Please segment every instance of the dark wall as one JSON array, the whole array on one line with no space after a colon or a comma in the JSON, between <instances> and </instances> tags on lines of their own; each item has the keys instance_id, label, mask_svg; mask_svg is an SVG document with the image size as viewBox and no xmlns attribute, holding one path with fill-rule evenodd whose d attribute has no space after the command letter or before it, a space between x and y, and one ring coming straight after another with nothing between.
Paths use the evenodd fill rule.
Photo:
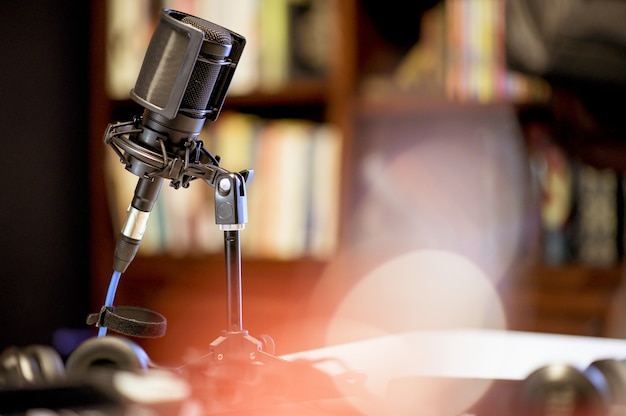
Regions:
<instances>
[{"instance_id":1,"label":"dark wall","mask_svg":"<svg viewBox=\"0 0 626 416\"><path fill-rule=\"evenodd\" d=\"M87 159L88 149L89 5L88 1L62 2L43 0L3 1L0 6L0 211L0 347L38 343L51 344L54 331L59 328L81 328L88 310L88 196Z\"/></svg>"}]
</instances>

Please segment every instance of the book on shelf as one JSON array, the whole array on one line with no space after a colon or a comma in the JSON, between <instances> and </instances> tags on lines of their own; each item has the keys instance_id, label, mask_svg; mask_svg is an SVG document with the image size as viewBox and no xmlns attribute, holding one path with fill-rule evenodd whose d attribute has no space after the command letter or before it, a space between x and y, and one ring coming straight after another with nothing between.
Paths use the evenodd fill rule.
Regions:
<instances>
[{"instance_id":1,"label":"book on shelf","mask_svg":"<svg viewBox=\"0 0 626 416\"><path fill-rule=\"evenodd\" d=\"M575 167L574 163L564 149L556 143L553 129L550 124L542 120L528 120L523 123L525 133L526 147L533 188L537 194L538 215L542 242L541 246L543 261L549 265L558 265L567 263L572 261L573 257L572 229L575 212Z\"/></svg>"},{"instance_id":2,"label":"book on shelf","mask_svg":"<svg viewBox=\"0 0 626 416\"><path fill-rule=\"evenodd\" d=\"M307 196L310 186L309 174L311 176L311 131L313 127L308 121L290 120L281 120L270 123L260 131L258 147L258 169L255 174L257 183L252 182L248 193L261 193L259 204L255 205L256 210L250 213L250 219L259 225L252 247L260 257L271 257L275 255L285 259L297 257L304 253L306 238Z\"/></svg>"},{"instance_id":3,"label":"book on shelf","mask_svg":"<svg viewBox=\"0 0 626 416\"><path fill-rule=\"evenodd\" d=\"M620 222L618 216L618 174L611 169L600 169L587 164L579 163L577 169L577 214L576 227L577 259L580 263L595 267L610 267L618 264L620 256L619 249L620 245L618 239Z\"/></svg>"},{"instance_id":4,"label":"book on shelf","mask_svg":"<svg viewBox=\"0 0 626 416\"><path fill-rule=\"evenodd\" d=\"M106 22L106 88L109 98L116 100L128 99L130 90L134 87L146 50L162 8L172 8L208 20L241 35L246 38L246 45L229 89L230 95L243 95L261 91L270 93L282 89L292 81L304 78L318 78L324 75L328 67L334 33L332 0L140 0L129 2L118 0L108 0Z\"/></svg>"},{"instance_id":5,"label":"book on shelf","mask_svg":"<svg viewBox=\"0 0 626 416\"><path fill-rule=\"evenodd\" d=\"M254 169L253 177L247 187L249 221L241 237L243 253L247 256L288 260L300 257L328 258L335 251L338 237L341 147L342 140L338 128L330 124L301 120L287 119L267 120L256 116L225 111L216 123L208 128L206 146L221 158L220 165L230 170Z\"/></svg>"},{"instance_id":6,"label":"book on shelf","mask_svg":"<svg viewBox=\"0 0 626 416\"><path fill-rule=\"evenodd\" d=\"M505 0L444 0L422 14L421 29L419 40L399 64L391 79L392 87L401 91L430 96L440 96L453 101L479 103L545 101L551 94L549 84L540 78L521 74L507 69L505 46Z\"/></svg>"},{"instance_id":7,"label":"book on shelf","mask_svg":"<svg viewBox=\"0 0 626 416\"><path fill-rule=\"evenodd\" d=\"M287 59L288 75L290 79L317 78L324 76L330 65L333 41L337 36L341 36L337 29L337 25L333 22L337 21L334 11L334 0L288 0L288 27L286 33L288 42L286 46L287 52Z\"/></svg>"},{"instance_id":8,"label":"book on shelf","mask_svg":"<svg viewBox=\"0 0 626 416\"><path fill-rule=\"evenodd\" d=\"M220 166L230 171L253 170L254 174L247 185L248 222L241 234L242 253L245 257L268 259L289 260L304 257L323 259L334 254L338 239L339 222L341 139L338 128L326 123L289 119L267 120L256 116L224 111L215 123L207 126L201 137L210 153L220 156ZM148 224L140 250L143 255L169 254L174 256L197 255L220 253L223 249L223 234L215 224L214 201L214 189L201 180L194 180L187 189L174 189L164 184ZM138 178L125 170L113 152L109 152L107 165L108 195L115 233L119 233Z\"/></svg>"},{"instance_id":9,"label":"book on shelf","mask_svg":"<svg viewBox=\"0 0 626 416\"><path fill-rule=\"evenodd\" d=\"M544 160L540 180L543 193L541 209L544 261L550 265L574 263L596 268L614 267L623 256L623 243L620 239L624 234L624 220L619 218L623 213L620 207L622 199L618 173L610 169L601 169L577 160L572 160L561 154L555 154L559 150L551 149L550 160Z\"/></svg>"},{"instance_id":10,"label":"book on shelf","mask_svg":"<svg viewBox=\"0 0 626 416\"><path fill-rule=\"evenodd\" d=\"M541 220L541 226L543 261L552 266L573 263L595 268L604 268L616 266L624 256L624 244L625 226L624 209L625 203L623 180L619 173L609 168L601 168L590 164L576 156L569 154L556 138L552 121L526 120L524 126L529 164L533 182L540 196L538 207Z\"/></svg>"},{"instance_id":11,"label":"book on shelf","mask_svg":"<svg viewBox=\"0 0 626 416\"><path fill-rule=\"evenodd\" d=\"M308 213L306 233L307 238L306 251L312 257L321 259L330 257L336 249L340 226L339 203L341 193L342 151L342 140L338 129L326 124L327 125L318 125L312 134L312 147L310 185L308 196Z\"/></svg>"},{"instance_id":12,"label":"book on shelf","mask_svg":"<svg viewBox=\"0 0 626 416\"><path fill-rule=\"evenodd\" d=\"M136 82L150 38L155 27L156 17L153 7L155 2L151 0L135 0L130 2L123 0L107 0L106 9L105 58L105 89L110 99L119 100L129 98L129 92Z\"/></svg>"}]
</instances>

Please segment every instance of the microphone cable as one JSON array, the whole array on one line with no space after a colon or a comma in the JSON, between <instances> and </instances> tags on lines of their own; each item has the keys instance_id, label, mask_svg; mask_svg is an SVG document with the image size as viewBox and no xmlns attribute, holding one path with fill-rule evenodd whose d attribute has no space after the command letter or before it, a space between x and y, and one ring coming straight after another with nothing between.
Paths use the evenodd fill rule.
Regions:
<instances>
[{"instance_id":1,"label":"microphone cable","mask_svg":"<svg viewBox=\"0 0 626 416\"><path fill-rule=\"evenodd\" d=\"M106 295L104 306L107 307L112 307L114 301L115 295L119 281L121 276L121 272L114 270L112 274L108 289ZM107 331L107 326L100 326L98 330L98 337L102 337L106 335Z\"/></svg>"}]
</instances>

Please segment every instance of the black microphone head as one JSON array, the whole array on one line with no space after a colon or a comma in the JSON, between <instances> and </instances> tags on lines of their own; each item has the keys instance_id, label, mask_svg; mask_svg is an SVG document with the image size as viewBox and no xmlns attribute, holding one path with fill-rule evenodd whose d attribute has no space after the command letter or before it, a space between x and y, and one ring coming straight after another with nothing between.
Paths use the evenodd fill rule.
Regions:
<instances>
[{"instance_id":1,"label":"black microphone head","mask_svg":"<svg viewBox=\"0 0 626 416\"><path fill-rule=\"evenodd\" d=\"M180 112L195 118L208 118L215 120L221 108L229 85L245 44L245 39L239 35L211 22L181 12L164 9L149 45L135 86L131 91L131 98L147 109L172 120Z\"/></svg>"}]
</instances>

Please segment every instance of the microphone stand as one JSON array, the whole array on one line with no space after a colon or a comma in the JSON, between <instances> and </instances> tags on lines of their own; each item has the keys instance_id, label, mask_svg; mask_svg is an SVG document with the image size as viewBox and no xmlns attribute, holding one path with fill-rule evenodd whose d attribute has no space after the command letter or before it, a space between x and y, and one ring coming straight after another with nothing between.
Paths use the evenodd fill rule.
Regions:
<instances>
[{"instance_id":1,"label":"microphone stand","mask_svg":"<svg viewBox=\"0 0 626 416\"><path fill-rule=\"evenodd\" d=\"M224 234L224 249L227 296L227 325L221 336L214 340L210 345L211 350L206 357L217 363L223 363L228 361L269 363L274 362L287 362L263 350L264 344L267 348L273 345L266 337L264 343L251 336L243 326L242 289L242 262L240 236L240 232L244 229L247 216L247 201L245 184L246 180L241 174L231 172L220 175L215 182L215 215L216 223Z\"/></svg>"},{"instance_id":2,"label":"microphone stand","mask_svg":"<svg viewBox=\"0 0 626 416\"><path fill-rule=\"evenodd\" d=\"M264 343L250 336L243 327L242 316L242 283L240 233L245 227L247 220L247 209L246 182L251 179L252 171L231 172L219 166L219 158L212 155L204 148L201 141L186 141L179 147L184 150L184 154L178 155L138 145L132 142L129 135L139 128L139 118L132 121L110 124L104 135L104 142L112 148L122 163L129 164L129 157L151 167L152 171L149 176L168 179L174 188L187 187L193 179L201 179L215 189L215 222L224 234L224 246L227 292L227 325L221 336L211 343L211 351L206 357L217 363L232 361L243 361L285 362L262 350ZM265 337L266 347L271 347L274 343Z\"/></svg>"},{"instance_id":3,"label":"microphone stand","mask_svg":"<svg viewBox=\"0 0 626 416\"><path fill-rule=\"evenodd\" d=\"M210 343L210 353L180 368L189 370L187 374L198 398L204 402L210 414L236 410L257 410L272 411L277 406L282 409L288 408L299 414L303 403L317 402L321 409L325 409L321 403L330 402L334 410L342 409L341 414L352 415L357 413L342 401L338 386L342 385L345 392L347 386L356 392L362 393L360 377L349 374L336 379L314 368L313 363L304 360L288 361L274 355L272 338L266 335L260 340L250 335L243 325L242 300L242 264L240 232L244 229L247 217L247 202L245 185L249 171L238 173L221 173L213 183L215 188L215 218L217 224L224 234L224 248L227 301L227 326L220 336Z\"/></svg>"}]
</instances>

